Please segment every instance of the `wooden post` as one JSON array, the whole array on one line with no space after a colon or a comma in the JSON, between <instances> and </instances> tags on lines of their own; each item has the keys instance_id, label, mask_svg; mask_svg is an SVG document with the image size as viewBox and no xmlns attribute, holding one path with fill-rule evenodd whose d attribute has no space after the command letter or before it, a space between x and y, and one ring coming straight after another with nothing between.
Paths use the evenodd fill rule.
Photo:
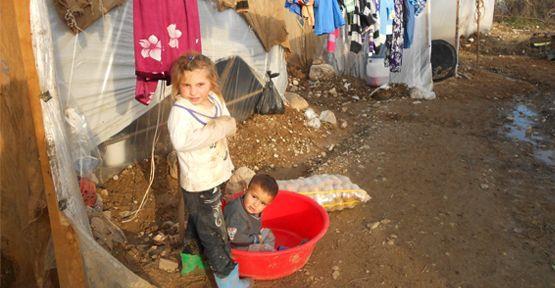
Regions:
<instances>
[{"instance_id":1,"label":"wooden post","mask_svg":"<svg viewBox=\"0 0 555 288\"><path fill-rule=\"evenodd\" d=\"M481 9L483 6L483 0L476 0L476 6L477 26L477 30L476 35L477 35L476 39L477 43L476 48L476 66L479 66L480 45L480 27L481 13Z\"/></svg>"},{"instance_id":2,"label":"wooden post","mask_svg":"<svg viewBox=\"0 0 555 288\"><path fill-rule=\"evenodd\" d=\"M455 43L456 48L457 62L455 68L455 77L458 77L459 56L460 44L460 18L459 16L460 12L460 0L457 0L456 7L456 18Z\"/></svg>"},{"instance_id":3,"label":"wooden post","mask_svg":"<svg viewBox=\"0 0 555 288\"><path fill-rule=\"evenodd\" d=\"M7 179L7 182L2 181L2 186L7 185L12 187L2 187L2 208L12 204L18 205L15 209L20 215L9 216L15 218L24 216L28 219L20 220L23 224L32 223L36 220L25 215L32 212L41 217L47 217L44 212L22 211L46 206L56 263L60 287L87 287L82 256L79 249L79 242L76 233L66 217L59 211L57 197L50 169L42 115L39 81L35 66L30 27L30 1L2 0L0 6L0 23L3 32L0 41L0 54L2 94L2 136L9 135L7 139L0 138L0 152L3 158L11 159L15 162L23 160L27 163L11 163L2 159L2 172L8 172L7 176L2 173L2 180ZM22 241L35 241L32 234L22 226L13 230L21 235ZM34 286L41 286L38 268L32 268L34 274L22 276L36 279ZM39 202L41 196L46 203L42 203L35 206L28 204L26 208L22 200ZM48 230L35 234L39 237L44 237ZM11 195L24 190L27 195ZM42 261L41 259L29 259L33 263ZM41 255L27 254L39 258ZM13 245L27 245L23 242ZM9 174L10 170L20 169ZM47 241L41 245L47 247ZM17 172L24 176L16 176ZM4 203L5 200L14 203Z\"/></svg>"}]
</instances>

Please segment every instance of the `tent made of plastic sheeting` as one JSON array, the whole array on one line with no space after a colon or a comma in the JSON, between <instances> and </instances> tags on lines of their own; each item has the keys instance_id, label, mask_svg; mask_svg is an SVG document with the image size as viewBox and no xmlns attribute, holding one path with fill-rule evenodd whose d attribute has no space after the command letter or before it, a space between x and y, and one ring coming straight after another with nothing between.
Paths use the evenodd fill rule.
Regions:
<instances>
[{"instance_id":1,"label":"tent made of plastic sheeting","mask_svg":"<svg viewBox=\"0 0 555 288\"><path fill-rule=\"evenodd\" d=\"M86 29L78 34L73 34L57 13L52 2L48 0L41 14L41 18L34 19L39 25L41 34L48 28L53 38L52 46L45 48L53 50L55 72L60 103L64 108L71 107L83 114L91 131L92 141L97 144L104 142L133 122L167 96L171 89L161 82L149 106L145 106L134 100L135 86L135 71L133 49L133 1L128 1L107 13ZM259 79L266 80L266 71L280 72L280 77L273 79L275 87L283 98L287 82L286 66L283 48L276 45L267 53L258 39L242 17L233 10L218 12L213 1L199 0L199 7L203 52L214 61L232 56L239 55L255 70Z\"/></svg>"},{"instance_id":2,"label":"tent made of plastic sheeting","mask_svg":"<svg viewBox=\"0 0 555 288\"><path fill-rule=\"evenodd\" d=\"M401 71L396 73L390 73L387 67L383 67L371 68L367 65L369 61L368 56L363 51L367 51L368 41L364 41L362 52L356 54L349 51L349 41L345 25L340 30L340 35L336 42L336 50L331 55L324 51L326 61L332 65L339 73L349 75L367 80L368 74L373 72L366 69L378 69L389 75L389 83L400 83L405 84L410 88L416 88L428 94L432 93L433 87L431 61L431 42L432 38L431 29L431 18L430 1L428 1L426 7L415 19L413 43L410 48L403 50Z\"/></svg>"},{"instance_id":3,"label":"tent made of plastic sheeting","mask_svg":"<svg viewBox=\"0 0 555 288\"><path fill-rule=\"evenodd\" d=\"M63 199L60 208L77 234L88 287L153 287L150 283L133 273L94 240L78 184L70 140L72 136L67 124L68 108L81 112L85 117L95 145L105 141L133 122L163 99L163 90L170 91L169 87L160 84L153 102L148 107L138 103L134 98L135 85L133 47L132 1L128 1L123 5L112 10L82 32L74 36L59 18L51 1L30 0L31 30L37 72L39 76L41 92L50 95L50 100L42 101L43 119L54 186L58 199ZM267 82L266 71L280 72L280 76L273 79L275 87L283 95L287 82L286 65L282 47L276 46L267 54L256 37L239 15L231 10L219 13L209 1L200 0L199 7L204 53L215 60L240 54L262 84Z\"/></svg>"},{"instance_id":4,"label":"tent made of plastic sheeting","mask_svg":"<svg viewBox=\"0 0 555 288\"><path fill-rule=\"evenodd\" d=\"M432 26L432 40L440 39L448 42L455 46L456 32L456 22L457 0L446 1L444 0L431 0ZM477 0L459 0L459 35L466 36L477 32L477 13L476 4ZM495 4L495 0L483 0L483 5L480 10L480 32L487 32L492 28Z\"/></svg>"}]
</instances>

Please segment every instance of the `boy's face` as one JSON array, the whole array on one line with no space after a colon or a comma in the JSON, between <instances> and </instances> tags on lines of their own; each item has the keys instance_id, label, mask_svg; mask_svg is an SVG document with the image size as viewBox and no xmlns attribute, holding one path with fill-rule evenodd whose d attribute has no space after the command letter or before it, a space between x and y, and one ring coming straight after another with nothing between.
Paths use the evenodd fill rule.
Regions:
<instances>
[{"instance_id":1,"label":"boy's face","mask_svg":"<svg viewBox=\"0 0 555 288\"><path fill-rule=\"evenodd\" d=\"M257 185L251 185L247 190L245 195L244 200L243 206L244 205L246 211L250 214L258 214L262 212L272 201L273 197L262 189Z\"/></svg>"}]
</instances>

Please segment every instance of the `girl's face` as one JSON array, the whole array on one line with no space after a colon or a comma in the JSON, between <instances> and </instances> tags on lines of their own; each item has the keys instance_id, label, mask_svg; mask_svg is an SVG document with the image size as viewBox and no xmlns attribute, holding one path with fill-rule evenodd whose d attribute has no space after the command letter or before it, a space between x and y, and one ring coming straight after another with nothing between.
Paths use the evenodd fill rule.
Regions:
<instances>
[{"instance_id":1,"label":"girl's face","mask_svg":"<svg viewBox=\"0 0 555 288\"><path fill-rule=\"evenodd\" d=\"M210 102L208 96L211 90L211 86L209 78L209 72L205 69L198 69L191 71L185 71L180 83L179 84L179 91L181 96L187 99L194 105L206 105Z\"/></svg>"},{"instance_id":2,"label":"girl's face","mask_svg":"<svg viewBox=\"0 0 555 288\"><path fill-rule=\"evenodd\" d=\"M262 212L267 206L269 204L272 202L273 198L272 196L263 190L257 185L251 185L246 192L243 204L246 211L251 214L258 214Z\"/></svg>"}]
</instances>

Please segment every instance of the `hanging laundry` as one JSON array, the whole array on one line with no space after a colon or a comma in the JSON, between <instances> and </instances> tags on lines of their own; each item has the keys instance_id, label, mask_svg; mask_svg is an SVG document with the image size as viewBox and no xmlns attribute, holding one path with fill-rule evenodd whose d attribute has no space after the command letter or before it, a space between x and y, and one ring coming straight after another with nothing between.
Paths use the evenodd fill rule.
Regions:
<instances>
[{"instance_id":1,"label":"hanging laundry","mask_svg":"<svg viewBox=\"0 0 555 288\"><path fill-rule=\"evenodd\" d=\"M410 2L412 1L404 1L404 43L403 48L407 49L411 47L413 39L414 34L415 14L415 6Z\"/></svg>"},{"instance_id":2,"label":"hanging laundry","mask_svg":"<svg viewBox=\"0 0 555 288\"><path fill-rule=\"evenodd\" d=\"M353 13L355 10L355 2L356 4L357 0L344 0L344 5L346 13Z\"/></svg>"},{"instance_id":3,"label":"hanging laundry","mask_svg":"<svg viewBox=\"0 0 555 288\"><path fill-rule=\"evenodd\" d=\"M369 49L368 53L372 55L376 49L374 44L379 36L379 11L376 4L377 0L357 0L355 3L355 10L352 16L352 20L349 26L350 46L350 51L354 53L360 52L363 46L362 43L363 43L362 39L368 39L369 45Z\"/></svg>"},{"instance_id":4,"label":"hanging laundry","mask_svg":"<svg viewBox=\"0 0 555 288\"><path fill-rule=\"evenodd\" d=\"M402 64L403 39L403 17L404 13L403 8L403 0L394 0L394 14L392 32L392 37L386 41L386 57L384 62L386 67L390 67L390 72L399 72Z\"/></svg>"},{"instance_id":5,"label":"hanging laundry","mask_svg":"<svg viewBox=\"0 0 555 288\"><path fill-rule=\"evenodd\" d=\"M299 4L297 0L287 0L285 1L285 5L284 7L288 9L291 12L300 16L302 16L302 8L300 4Z\"/></svg>"},{"instance_id":6,"label":"hanging laundry","mask_svg":"<svg viewBox=\"0 0 555 288\"><path fill-rule=\"evenodd\" d=\"M137 80L135 94L135 99L148 106L156 89L159 80L170 81L170 71L172 62L183 53L190 50L201 52L201 41L198 9L196 0L168 0L164 1L154 0L133 0L133 17L135 64Z\"/></svg>"},{"instance_id":7,"label":"hanging laundry","mask_svg":"<svg viewBox=\"0 0 555 288\"><path fill-rule=\"evenodd\" d=\"M386 35L391 35L393 27L393 19L395 14L394 7L394 0L379 0L379 8L380 30L379 32L380 36L379 42L384 43Z\"/></svg>"},{"instance_id":8,"label":"hanging laundry","mask_svg":"<svg viewBox=\"0 0 555 288\"><path fill-rule=\"evenodd\" d=\"M336 41L339 37L340 33L340 29L339 28L337 29L328 35L327 47L327 51L328 53L332 53L335 52L336 48Z\"/></svg>"},{"instance_id":9,"label":"hanging laundry","mask_svg":"<svg viewBox=\"0 0 555 288\"><path fill-rule=\"evenodd\" d=\"M414 6L415 11L415 15L417 16L425 9L427 0L406 0L409 2Z\"/></svg>"},{"instance_id":10,"label":"hanging laundry","mask_svg":"<svg viewBox=\"0 0 555 288\"><path fill-rule=\"evenodd\" d=\"M314 33L318 35L328 34L332 32L336 29L346 24L338 4L337 0L315 0L314 5L314 14L315 18Z\"/></svg>"},{"instance_id":11,"label":"hanging laundry","mask_svg":"<svg viewBox=\"0 0 555 288\"><path fill-rule=\"evenodd\" d=\"M312 27L313 27L315 23L314 14L314 0L306 0L302 3L304 3L304 5L302 5L302 17L307 21L311 28Z\"/></svg>"}]
</instances>

